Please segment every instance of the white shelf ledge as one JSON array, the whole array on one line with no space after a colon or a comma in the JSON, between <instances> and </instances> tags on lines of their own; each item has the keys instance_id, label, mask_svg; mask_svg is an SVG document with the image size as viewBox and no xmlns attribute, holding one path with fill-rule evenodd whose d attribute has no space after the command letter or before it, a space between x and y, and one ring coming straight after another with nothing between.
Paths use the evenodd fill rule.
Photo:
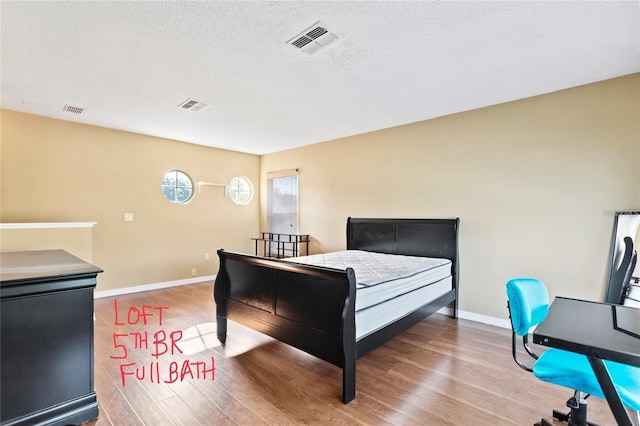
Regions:
<instances>
[{"instance_id":1,"label":"white shelf ledge","mask_svg":"<svg viewBox=\"0 0 640 426\"><path fill-rule=\"evenodd\" d=\"M98 223L96 222L53 222L49 223L0 223L0 229L45 229L68 228L91 228Z\"/></svg>"}]
</instances>

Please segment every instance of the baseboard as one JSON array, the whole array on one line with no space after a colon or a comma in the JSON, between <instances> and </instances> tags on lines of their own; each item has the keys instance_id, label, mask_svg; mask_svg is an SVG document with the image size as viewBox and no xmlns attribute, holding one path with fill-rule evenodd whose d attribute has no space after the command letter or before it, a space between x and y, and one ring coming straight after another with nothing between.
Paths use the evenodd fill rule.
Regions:
<instances>
[{"instance_id":1,"label":"baseboard","mask_svg":"<svg viewBox=\"0 0 640 426\"><path fill-rule=\"evenodd\" d=\"M509 320L507 319L493 317L470 312L461 310L458 310L458 318L472 321L486 324L502 328L511 329L511 325ZM448 307L444 307L437 312L439 313L450 316L452 315L452 309Z\"/></svg>"},{"instance_id":2,"label":"baseboard","mask_svg":"<svg viewBox=\"0 0 640 426\"><path fill-rule=\"evenodd\" d=\"M215 275L211 275L207 276L203 276L185 279L166 282L143 285L115 289L111 290L97 291L94 292L94 298L112 297L127 294L161 289L178 286L200 283L202 282L215 280Z\"/></svg>"}]
</instances>

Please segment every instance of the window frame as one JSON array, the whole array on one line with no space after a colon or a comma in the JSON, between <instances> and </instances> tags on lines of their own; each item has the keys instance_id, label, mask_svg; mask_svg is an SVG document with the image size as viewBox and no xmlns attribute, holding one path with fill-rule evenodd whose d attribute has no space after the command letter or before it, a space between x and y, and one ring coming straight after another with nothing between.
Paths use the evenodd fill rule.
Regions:
<instances>
[{"instance_id":1,"label":"window frame","mask_svg":"<svg viewBox=\"0 0 640 426\"><path fill-rule=\"evenodd\" d=\"M253 199L255 194L255 190L252 181L247 177L242 175L238 175L233 177L229 182L226 188L226 192L229 197L234 204L242 206L250 204ZM248 199L244 202L238 202L232 194L233 189L234 185L232 184L235 180L244 180L248 184L249 188L249 194ZM238 184L238 193L241 192Z\"/></svg>"},{"instance_id":2,"label":"window frame","mask_svg":"<svg viewBox=\"0 0 640 426\"><path fill-rule=\"evenodd\" d=\"M195 187L193 179L184 171L177 169L172 169L164 174L161 183L161 188L164 198L173 204L183 205L189 203L195 196ZM178 194L180 189L189 189L190 191L188 198L182 201L179 199ZM173 185L165 184L165 179L171 179L166 177L172 173L175 173L175 179ZM171 199L164 190L166 189L173 189L175 193L175 198ZM186 179L190 186L181 186L180 184L181 178Z\"/></svg>"},{"instance_id":3,"label":"window frame","mask_svg":"<svg viewBox=\"0 0 640 426\"><path fill-rule=\"evenodd\" d=\"M266 173L266 206L266 223L268 231L271 232L286 234L298 234L299 230L299 169L292 169ZM288 230L282 229L274 229L273 206L273 184L275 179L287 178L290 177L295 177L295 220L291 221L290 220L292 229Z\"/></svg>"}]
</instances>

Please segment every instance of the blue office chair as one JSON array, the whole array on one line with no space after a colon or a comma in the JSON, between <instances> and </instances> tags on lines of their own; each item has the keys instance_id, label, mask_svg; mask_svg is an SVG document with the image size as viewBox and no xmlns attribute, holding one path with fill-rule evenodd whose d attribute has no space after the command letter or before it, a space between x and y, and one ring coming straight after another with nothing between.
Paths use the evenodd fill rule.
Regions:
<instances>
[{"instance_id":1,"label":"blue office chair","mask_svg":"<svg viewBox=\"0 0 640 426\"><path fill-rule=\"evenodd\" d=\"M619 304L623 304L628 288L631 283L637 260L637 255L632 238L626 236L623 240L625 247L622 258L618 267L611 275L606 291L605 298L605 303Z\"/></svg>"},{"instance_id":2,"label":"blue office chair","mask_svg":"<svg viewBox=\"0 0 640 426\"><path fill-rule=\"evenodd\" d=\"M549 301L547 289L540 280L531 278L516 278L507 282L506 287L512 330L512 352L515 362L522 368L534 374L538 379L569 388L574 390L574 396L566 402L571 411L566 414L553 409L553 417L573 425L594 425L587 421L587 409L586 398L590 395L605 398L601 388L586 356L554 348L550 348L539 355L532 350L528 342L529 329L544 321L548 312ZM636 423L640 425L640 368L605 360L606 367L609 372L624 405L636 411ZM520 361L517 354L517 336L522 338L523 345L527 353L535 360L531 368ZM549 420L543 419L535 425L553 425Z\"/></svg>"}]
</instances>

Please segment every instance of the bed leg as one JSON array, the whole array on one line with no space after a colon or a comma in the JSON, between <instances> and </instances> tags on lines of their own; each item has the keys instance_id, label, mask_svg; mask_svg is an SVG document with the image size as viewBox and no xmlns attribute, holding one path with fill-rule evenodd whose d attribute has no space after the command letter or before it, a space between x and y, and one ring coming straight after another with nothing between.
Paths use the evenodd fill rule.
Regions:
<instances>
[{"instance_id":1,"label":"bed leg","mask_svg":"<svg viewBox=\"0 0 640 426\"><path fill-rule=\"evenodd\" d=\"M227 333L227 318L218 315L217 318L217 337L220 342L224 345L226 341Z\"/></svg>"},{"instance_id":2,"label":"bed leg","mask_svg":"<svg viewBox=\"0 0 640 426\"><path fill-rule=\"evenodd\" d=\"M356 367L355 356L351 359L346 360L345 364L343 368L343 403L346 404L353 400L355 397L356 390L355 373L355 365Z\"/></svg>"},{"instance_id":3,"label":"bed leg","mask_svg":"<svg viewBox=\"0 0 640 426\"><path fill-rule=\"evenodd\" d=\"M458 300L457 295L456 293L456 297L453 304L453 312L452 316L454 319L458 319Z\"/></svg>"}]
</instances>

